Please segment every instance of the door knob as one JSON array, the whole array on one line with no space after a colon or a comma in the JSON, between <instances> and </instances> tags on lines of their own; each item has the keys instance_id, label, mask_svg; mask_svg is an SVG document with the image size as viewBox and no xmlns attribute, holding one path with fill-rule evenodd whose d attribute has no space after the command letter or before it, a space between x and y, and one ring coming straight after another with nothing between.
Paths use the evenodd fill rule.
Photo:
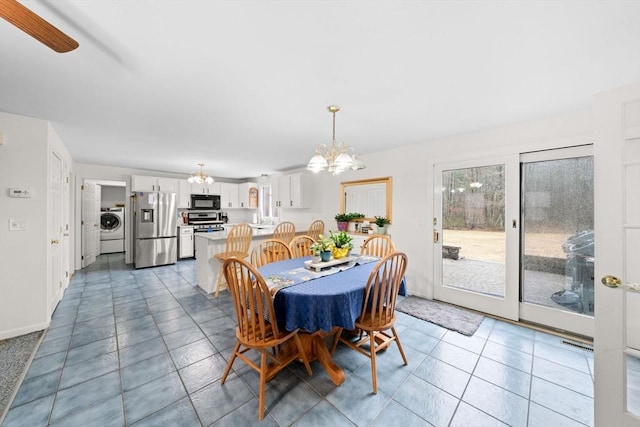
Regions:
<instances>
[{"instance_id":1,"label":"door knob","mask_svg":"<svg viewBox=\"0 0 640 427\"><path fill-rule=\"evenodd\" d=\"M52 239L51 242L51 244L58 244L59 242L60 241L56 239Z\"/></svg>"},{"instance_id":2,"label":"door knob","mask_svg":"<svg viewBox=\"0 0 640 427\"><path fill-rule=\"evenodd\" d=\"M614 288L618 287L622 285L622 281L618 278L614 276L610 275L605 275L601 280L602 284L608 287L613 288Z\"/></svg>"}]
</instances>

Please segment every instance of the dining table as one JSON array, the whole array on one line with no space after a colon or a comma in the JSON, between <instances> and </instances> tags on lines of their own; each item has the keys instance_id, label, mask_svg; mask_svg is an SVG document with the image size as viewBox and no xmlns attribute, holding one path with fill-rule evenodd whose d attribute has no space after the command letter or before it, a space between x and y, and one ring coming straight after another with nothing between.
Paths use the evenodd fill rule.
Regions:
<instances>
[{"instance_id":1,"label":"dining table","mask_svg":"<svg viewBox=\"0 0 640 427\"><path fill-rule=\"evenodd\" d=\"M362 311L364 291L371 273L377 264L378 258L374 257L354 254L349 262L318 271L308 268L312 257L302 257L266 264L258 269L270 288L273 298L275 312L278 323L290 331L297 330L306 353L310 360L318 360L334 383L339 386L345 379L344 371L334 362L325 340L327 336L335 334L338 329L353 330L357 319ZM401 296L405 294L404 279L400 291Z\"/></svg>"}]
</instances>

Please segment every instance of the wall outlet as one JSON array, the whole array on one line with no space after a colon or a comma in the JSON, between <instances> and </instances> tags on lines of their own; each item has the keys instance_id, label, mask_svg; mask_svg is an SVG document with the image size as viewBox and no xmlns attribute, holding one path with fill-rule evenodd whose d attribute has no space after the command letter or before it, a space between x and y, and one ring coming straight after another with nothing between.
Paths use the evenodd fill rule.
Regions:
<instances>
[{"instance_id":1,"label":"wall outlet","mask_svg":"<svg viewBox=\"0 0 640 427\"><path fill-rule=\"evenodd\" d=\"M9 222L9 230L12 231L23 231L27 230L28 226L27 220L22 220L10 219Z\"/></svg>"}]
</instances>

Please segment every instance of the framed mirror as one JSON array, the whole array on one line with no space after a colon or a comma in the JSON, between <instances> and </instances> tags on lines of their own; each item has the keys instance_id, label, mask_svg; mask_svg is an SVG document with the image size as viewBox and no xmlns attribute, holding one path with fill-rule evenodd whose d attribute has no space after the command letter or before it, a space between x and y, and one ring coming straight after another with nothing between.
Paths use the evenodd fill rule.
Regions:
<instances>
[{"instance_id":1,"label":"framed mirror","mask_svg":"<svg viewBox=\"0 0 640 427\"><path fill-rule=\"evenodd\" d=\"M391 220L392 212L392 181L391 177L386 177L354 181L342 182L341 187L340 213L361 213L365 215L365 220L374 221L374 216L383 216Z\"/></svg>"}]
</instances>

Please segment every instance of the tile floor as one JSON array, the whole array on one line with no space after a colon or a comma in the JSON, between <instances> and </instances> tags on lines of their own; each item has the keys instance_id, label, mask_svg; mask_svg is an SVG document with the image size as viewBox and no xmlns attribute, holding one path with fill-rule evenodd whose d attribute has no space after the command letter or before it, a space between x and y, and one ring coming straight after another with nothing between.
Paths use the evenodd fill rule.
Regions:
<instances>
[{"instance_id":1,"label":"tile floor","mask_svg":"<svg viewBox=\"0 0 640 427\"><path fill-rule=\"evenodd\" d=\"M473 337L467 337L398 312L397 327L410 364L405 367L395 346L380 354L378 366L379 394L372 395L369 359L344 347L339 347L334 357L346 373L346 381L339 387L334 386L317 363L313 363L314 374L310 378L301 366L293 364L267 384L265 420L257 423L257 374L239 360L224 386L219 382L234 341L234 316L227 291L217 300L195 286L195 261L181 261L174 265L138 270L125 265L122 254L101 255L96 263L76 274L54 314L53 321L3 422L2 426L184 426L293 425L310 426L393 425L414 426L593 426L593 354L561 343L558 337L487 318Z\"/></svg>"}]
</instances>

